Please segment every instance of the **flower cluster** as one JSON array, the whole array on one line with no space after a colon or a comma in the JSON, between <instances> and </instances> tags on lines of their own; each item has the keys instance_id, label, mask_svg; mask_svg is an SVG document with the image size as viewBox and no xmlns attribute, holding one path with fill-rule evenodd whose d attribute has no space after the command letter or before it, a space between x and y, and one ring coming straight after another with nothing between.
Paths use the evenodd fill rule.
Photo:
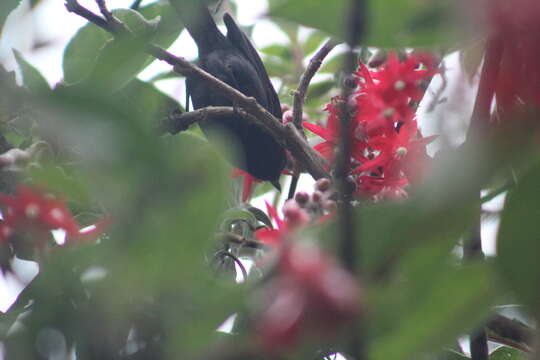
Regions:
<instances>
[{"instance_id":1,"label":"flower cluster","mask_svg":"<svg viewBox=\"0 0 540 360\"><path fill-rule=\"evenodd\" d=\"M51 230L60 229L66 231L66 239L74 239L93 238L99 234L102 230L103 224L97 224L90 230L82 230L67 207L62 199L58 199L38 189L26 186L19 186L14 195L0 194L0 204L2 208L3 221L0 224L0 243L8 241L12 235L16 233L21 234L29 234L34 237L39 241L43 241L49 238Z\"/></svg>"},{"instance_id":2,"label":"flower cluster","mask_svg":"<svg viewBox=\"0 0 540 360\"><path fill-rule=\"evenodd\" d=\"M315 219L319 221L324 221L332 216L333 212L337 206L335 201L331 200L332 194L332 189L330 179L323 178L318 180L315 185L315 189L311 195L306 192L297 192L294 198L286 201L283 207L284 218L282 219L274 207L266 203L267 212L269 216L276 224L277 228L261 228L256 231L255 235L259 240L267 245L278 247L283 245L288 237L296 230L306 225Z\"/></svg>"},{"instance_id":3,"label":"flower cluster","mask_svg":"<svg viewBox=\"0 0 540 360\"><path fill-rule=\"evenodd\" d=\"M360 290L353 277L338 265L327 255L314 245L300 244L289 244L282 249L278 263L276 276L265 286L259 299L256 320L256 332L260 343L266 352L279 352L291 347L308 336L323 337L332 336L348 321L358 314L360 306L359 301Z\"/></svg>"},{"instance_id":4,"label":"flower cluster","mask_svg":"<svg viewBox=\"0 0 540 360\"><path fill-rule=\"evenodd\" d=\"M362 196L377 197L389 197L405 195L404 187L418 180L424 171L429 158L424 148L433 138L422 138L418 130L413 105L421 100L424 92L420 86L421 82L430 78L435 74L436 63L433 57L427 54L416 53L410 55L403 61L399 61L395 54L390 54L385 64L377 71L371 71L361 63L358 69L346 83L355 89L345 105L343 99L336 97L325 108L329 114L327 124L323 127L305 121L303 126L325 140L314 147L322 155L332 163L334 159L340 135L340 117L345 108L350 114L351 118L349 133L352 146L351 159L351 173L357 186L357 193Z\"/></svg>"},{"instance_id":5,"label":"flower cluster","mask_svg":"<svg viewBox=\"0 0 540 360\"><path fill-rule=\"evenodd\" d=\"M298 205L294 200L289 200L283 205L284 220L279 216L276 209L266 202L267 211L271 219L276 223L277 227L272 229L264 227L255 232L255 236L261 241L267 245L277 247L282 245L286 239L293 231L306 224L310 221L309 215L302 209Z\"/></svg>"}]
</instances>

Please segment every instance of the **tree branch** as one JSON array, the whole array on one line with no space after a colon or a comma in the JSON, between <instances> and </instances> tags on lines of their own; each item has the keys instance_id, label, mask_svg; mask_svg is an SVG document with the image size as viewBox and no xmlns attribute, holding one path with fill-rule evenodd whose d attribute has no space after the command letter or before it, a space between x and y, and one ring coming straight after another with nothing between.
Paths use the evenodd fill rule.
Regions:
<instances>
[{"instance_id":1,"label":"tree branch","mask_svg":"<svg viewBox=\"0 0 540 360\"><path fill-rule=\"evenodd\" d=\"M303 105L310 82L321 66L324 59L337 44L334 40L330 39L317 52L310 61L306 70L300 79L298 87L294 93L293 110L293 122L298 130L302 130L302 123Z\"/></svg>"},{"instance_id":2,"label":"tree branch","mask_svg":"<svg viewBox=\"0 0 540 360\"><path fill-rule=\"evenodd\" d=\"M357 232L356 226L357 220L353 218L353 211L351 201L351 193L348 176L350 171L350 164L352 143L350 133L350 128L352 117L349 111L348 101L353 91L345 80L342 87L342 103L340 109L340 147L335 168L339 198L338 217L340 231L339 236L339 254L345 268L354 275L358 276L359 263ZM362 0L350 0L346 15L346 42L348 47L343 66L344 75L347 79L355 69L357 64L357 59L354 48L360 44L364 33L365 25L366 2ZM366 360L366 345L364 333L365 324L358 319L351 324L350 333L347 343L347 351L354 360Z\"/></svg>"},{"instance_id":3,"label":"tree branch","mask_svg":"<svg viewBox=\"0 0 540 360\"><path fill-rule=\"evenodd\" d=\"M204 82L211 88L215 89L234 102L240 108L237 113L258 124L263 126L283 145L288 149L291 153L316 180L322 177L330 177L324 166L325 160L314 150L310 147L304 139L283 125L280 120L276 118L256 101L253 97L249 97L203 70L197 66L180 57L175 56L157 45L150 43L144 48L148 54L171 65L175 71L187 77L195 77ZM84 18L109 32L115 35L130 33L123 23L117 20L117 24L113 25L107 20L94 14L80 5L77 0L66 0L66 9Z\"/></svg>"},{"instance_id":4,"label":"tree branch","mask_svg":"<svg viewBox=\"0 0 540 360\"><path fill-rule=\"evenodd\" d=\"M204 120L210 117L217 119L230 117L239 113L231 107L211 106L188 112L180 112L178 111L174 112L164 119L158 124L158 134L163 135L167 133L173 135L186 130L193 124Z\"/></svg>"}]
</instances>

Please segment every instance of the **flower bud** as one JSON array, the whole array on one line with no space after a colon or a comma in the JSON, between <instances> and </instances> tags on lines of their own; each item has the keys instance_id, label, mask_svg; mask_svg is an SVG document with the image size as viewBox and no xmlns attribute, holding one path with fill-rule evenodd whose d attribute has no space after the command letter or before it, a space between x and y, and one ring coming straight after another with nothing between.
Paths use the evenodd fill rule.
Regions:
<instances>
[{"instance_id":1,"label":"flower bud","mask_svg":"<svg viewBox=\"0 0 540 360\"><path fill-rule=\"evenodd\" d=\"M309 217L305 211L301 209L297 202L293 200L289 200L285 202L283 207L283 211L285 218L290 226L293 227L304 224L309 222Z\"/></svg>"},{"instance_id":2,"label":"flower bud","mask_svg":"<svg viewBox=\"0 0 540 360\"><path fill-rule=\"evenodd\" d=\"M286 124L292 122L293 120L294 119L292 110L288 110L283 113L282 118L283 123Z\"/></svg>"},{"instance_id":3,"label":"flower bud","mask_svg":"<svg viewBox=\"0 0 540 360\"><path fill-rule=\"evenodd\" d=\"M325 192L329 190L331 186L331 183L329 179L327 178L322 178L318 180L317 181L315 185L316 190L318 190L324 193Z\"/></svg>"},{"instance_id":4,"label":"flower bud","mask_svg":"<svg viewBox=\"0 0 540 360\"><path fill-rule=\"evenodd\" d=\"M300 191L295 194L295 199L299 206L304 206L309 200L309 194L305 192Z\"/></svg>"},{"instance_id":5,"label":"flower bud","mask_svg":"<svg viewBox=\"0 0 540 360\"><path fill-rule=\"evenodd\" d=\"M318 203L320 203L322 201L323 197L323 193L319 191L314 191L312 195L312 198L313 202Z\"/></svg>"},{"instance_id":6,"label":"flower bud","mask_svg":"<svg viewBox=\"0 0 540 360\"><path fill-rule=\"evenodd\" d=\"M358 87L357 78L353 75L350 74L343 78L343 85L350 89L354 90Z\"/></svg>"},{"instance_id":7,"label":"flower bud","mask_svg":"<svg viewBox=\"0 0 540 360\"><path fill-rule=\"evenodd\" d=\"M388 53L385 51L379 50L374 53L368 61L368 66L373 68L378 67L382 65L386 62L388 57Z\"/></svg>"}]
</instances>

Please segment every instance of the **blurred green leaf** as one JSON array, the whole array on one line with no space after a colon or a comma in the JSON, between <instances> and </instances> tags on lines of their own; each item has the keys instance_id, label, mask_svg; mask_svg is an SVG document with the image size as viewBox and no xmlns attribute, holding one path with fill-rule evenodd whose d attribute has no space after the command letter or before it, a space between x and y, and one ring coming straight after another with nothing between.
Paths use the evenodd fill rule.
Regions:
<instances>
[{"instance_id":1,"label":"blurred green leaf","mask_svg":"<svg viewBox=\"0 0 540 360\"><path fill-rule=\"evenodd\" d=\"M470 360L470 358L466 356L465 355L453 350L445 350L445 351L437 355L436 360Z\"/></svg>"},{"instance_id":2,"label":"blurred green leaf","mask_svg":"<svg viewBox=\"0 0 540 360\"><path fill-rule=\"evenodd\" d=\"M281 79L285 79L293 73L293 65L292 61L285 61L281 59L273 57L266 57L264 63L266 69L270 77L276 77Z\"/></svg>"},{"instance_id":3,"label":"blurred green leaf","mask_svg":"<svg viewBox=\"0 0 540 360\"><path fill-rule=\"evenodd\" d=\"M70 201L79 202L85 204L89 203L90 199L86 190L79 179L77 179L75 175L70 175L60 167L52 164L42 164L38 167L31 167L28 172L34 184L42 186L47 190Z\"/></svg>"},{"instance_id":4,"label":"blurred green leaf","mask_svg":"<svg viewBox=\"0 0 540 360\"><path fill-rule=\"evenodd\" d=\"M499 348L492 353L489 358L491 360L525 360L529 358L526 353L522 351L508 347L503 346Z\"/></svg>"},{"instance_id":5,"label":"blurred green leaf","mask_svg":"<svg viewBox=\"0 0 540 360\"><path fill-rule=\"evenodd\" d=\"M290 47L285 45L273 44L260 49L261 52L267 55L274 56L282 58L286 60L291 60L292 58L292 53Z\"/></svg>"},{"instance_id":6,"label":"blurred green leaf","mask_svg":"<svg viewBox=\"0 0 540 360\"><path fill-rule=\"evenodd\" d=\"M303 45L303 50L305 54L310 54L317 50L328 37L326 34L320 31L314 31L312 32L311 32L306 40Z\"/></svg>"},{"instance_id":7,"label":"blurred green leaf","mask_svg":"<svg viewBox=\"0 0 540 360\"><path fill-rule=\"evenodd\" d=\"M92 73L104 79L113 76L111 82L116 83L115 87L119 88L133 78L143 69L155 59L148 55L141 53L134 56L133 52L140 51L144 43L141 38L128 45L118 45L116 41L111 43L112 36L105 31L92 24L87 24L79 30L66 47L63 60L64 78L66 82L72 84L85 79ZM156 2L140 9L140 13L127 9L113 10L114 15L127 25L129 29L139 35L144 34L148 25L145 19L155 19L159 16L161 17L153 38L151 42L166 48L177 38L183 27L178 21L171 6L161 2ZM101 60L101 65L95 64L102 51L108 51L106 58Z\"/></svg>"},{"instance_id":8,"label":"blurred green leaf","mask_svg":"<svg viewBox=\"0 0 540 360\"><path fill-rule=\"evenodd\" d=\"M121 9L115 11L115 15L126 24L134 35L133 37L118 37L106 42L96 59L95 66L85 81L89 82L90 86L96 86L98 91L108 91L113 92L121 88L147 66L149 62L152 58L143 52L148 41L152 41L156 33L157 29L158 21L148 21L140 14L133 10Z\"/></svg>"},{"instance_id":9,"label":"blurred green leaf","mask_svg":"<svg viewBox=\"0 0 540 360\"><path fill-rule=\"evenodd\" d=\"M7 18L11 13L12 11L18 7L21 2L21 0L2 0L0 3L0 34L2 33L2 29Z\"/></svg>"},{"instance_id":10,"label":"blurred green leaf","mask_svg":"<svg viewBox=\"0 0 540 360\"><path fill-rule=\"evenodd\" d=\"M248 209L256 218L259 221L265 225L270 228L274 228L271 220L266 213L259 209L255 207L249 207Z\"/></svg>"},{"instance_id":11,"label":"blurred green leaf","mask_svg":"<svg viewBox=\"0 0 540 360\"><path fill-rule=\"evenodd\" d=\"M22 55L19 51L14 49L13 50L15 58L21 70L22 75L23 79L23 84L32 92L36 93L45 92L51 90L48 83L40 72L36 68L26 61Z\"/></svg>"},{"instance_id":12,"label":"blurred green leaf","mask_svg":"<svg viewBox=\"0 0 540 360\"><path fill-rule=\"evenodd\" d=\"M325 95L335 86L335 81L332 79L328 80L327 80L315 83L310 84L310 85L307 92L306 98L306 102L308 103L312 100L316 100Z\"/></svg>"},{"instance_id":13,"label":"blurred green leaf","mask_svg":"<svg viewBox=\"0 0 540 360\"><path fill-rule=\"evenodd\" d=\"M366 266L366 271L383 271L412 249L417 250L427 244L438 241L442 242L449 241L455 244L466 230L470 228L475 206L472 202L451 204L440 204L435 207L428 206L419 199L397 203L375 204L362 206L356 214L358 219L360 232L359 236L361 247L358 252L362 259L361 263ZM441 218L445 219L445 223L439 223Z\"/></svg>"},{"instance_id":14,"label":"blurred green leaf","mask_svg":"<svg viewBox=\"0 0 540 360\"><path fill-rule=\"evenodd\" d=\"M151 84L138 79L133 79L115 95L122 106L128 104L133 107L133 110L146 117L150 123L157 124L163 118L169 115L176 109L183 110L179 102L161 91Z\"/></svg>"},{"instance_id":15,"label":"blurred green leaf","mask_svg":"<svg viewBox=\"0 0 540 360\"><path fill-rule=\"evenodd\" d=\"M334 74L338 72L342 69L343 66L344 56L343 54L338 54L324 61L319 72L322 73L330 73Z\"/></svg>"},{"instance_id":16,"label":"blurred green leaf","mask_svg":"<svg viewBox=\"0 0 540 360\"><path fill-rule=\"evenodd\" d=\"M157 74L147 81L151 82L155 82L163 80L174 79L182 78L184 76L172 70L170 71L165 71Z\"/></svg>"},{"instance_id":17,"label":"blurred green leaf","mask_svg":"<svg viewBox=\"0 0 540 360\"><path fill-rule=\"evenodd\" d=\"M106 42L113 38L111 34L91 23L81 27L68 44L64 52L63 63L64 81L69 84L76 83L86 78L95 66L95 61Z\"/></svg>"},{"instance_id":18,"label":"blurred green leaf","mask_svg":"<svg viewBox=\"0 0 540 360\"><path fill-rule=\"evenodd\" d=\"M540 189L538 185L540 181L540 166L538 162L532 169L519 180L515 188L509 192L501 217L501 221L497 241L497 263L508 286L516 291L521 301L532 306L537 304L540 287L540 267L537 256L540 252L540 230L538 226L538 219L540 219Z\"/></svg>"},{"instance_id":19,"label":"blurred green leaf","mask_svg":"<svg viewBox=\"0 0 540 360\"><path fill-rule=\"evenodd\" d=\"M224 220L221 227L224 231L229 231L231 224L237 221L245 221L249 224L251 228L256 228L258 224L257 222L257 218L251 211L239 207L235 207L227 210L223 216Z\"/></svg>"},{"instance_id":20,"label":"blurred green leaf","mask_svg":"<svg viewBox=\"0 0 540 360\"><path fill-rule=\"evenodd\" d=\"M493 285L493 278L489 264L480 263L461 267L443 267L435 274L427 274L434 268L425 268L426 276L430 281L426 284L418 284L426 278L411 277L403 283L402 281L388 285L387 290L374 296L378 305L371 321L380 322L380 318L385 318L387 331L379 332L374 338L371 347L371 358L375 360L406 359L416 359L423 353L451 343L455 337L478 325L488 315L490 305L493 305L496 291ZM418 292L419 287L424 291Z\"/></svg>"},{"instance_id":21,"label":"blurred green leaf","mask_svg":"<svg viewBox=\"0 0 540 360\"><path fill-rule=\"evenodd\" d=\"M446 43L454 36L458 28L457 23L456 9L461 2L446 0L429 1L415 0L389 0L387 1L371 1L367 4L366 29L365 44L378 47L427 46L440 45ZM322 30L333 36L343 39L344 37L346 12L349 2L345 0L328 1L316 0L283 0L274 2L271 6L269 13L271 17L288 20L298 24ZM398 18L393 14L399 14Z\"/></svg>"}]
</instances>

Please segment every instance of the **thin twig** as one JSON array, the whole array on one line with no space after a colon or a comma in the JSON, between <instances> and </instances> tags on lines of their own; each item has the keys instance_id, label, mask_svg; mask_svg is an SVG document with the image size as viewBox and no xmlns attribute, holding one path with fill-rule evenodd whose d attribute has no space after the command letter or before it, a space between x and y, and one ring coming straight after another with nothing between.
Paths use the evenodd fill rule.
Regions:
<instances>
[{"instance_id":1,"label":"thin twig","mask_svg":"<svg viewBox=\"0 0 540 360\"><path fill-rule=\"evenodd\" d=\"M115 25L118 25L116 20L111 12L109 11L105 2L105 0L95 0L96 4L97 4L101 14L107 21L107 22L111 23Z\"/></svg>"},{"instance_id":2,"label":"thin twig","mask_svg":"<svg viewBox=\"0 0 540 360\"><path fill-rule=\"evenodd\" d=\"M293 109L293 123L297 129L301 132L302 136L305 137L302 124L303 106L306 96L306 95L310 82L321 66L324 59L337 44L338 43L330 39L316 53L310 61L307 68L300 79L298 87L294 92ZM301 169L295 164L294 171L291 181L288 194L288 199L292 199L295 193L298 182Z\"/></svg>"},{"instance_id":3,"label":"thin twig","mask_svg":"<svg viewBox=\"0 0 540 360\"><path fill-rule=\"evenodd\" d=\"M183 112L175 111L164 119L158 124L158 134L162 135L168 133L173 135L186 130L192 125L208 118L216 119L234 116L240 114L232 107L221 107L217 106L215 107L211 106L203 108L188 112Z\"/></svg>"},{"instance_id":4,"label":"thin twig","mask_svg":"<svg viewBox=\"0 0 540 360\"><path fill-rule=\"evenodd\" d=\"M80 16L109 32L115 31L110 27L108 22L104 19L85 8L80 5L77 0L66 0L65 6L68 11Z\"/></svg>"},{"instance_id":5,"label":"thin twig","mask_svg":"<svg viewBox=\"0 0 540 360\"><path fill-rule=\"evenodd\" d=\"M244 111L249 119L263 126L283 145L288 149L291 153L314 178L329 177L328 173L324 167L325 161L317 152L310 147L304 139L283 125L280 120L276 118L256 101L253 97L249 97L181 57L173 55L157 45L150 43L144 48L148 54L171 65L175 71L187 77L194 77L198 79L230 99L240 108L239 113ZM118 28L83 7L75 0L66 0L66 8L71 11L115 35L129 32L123 23L118 21Z\"/></svg>"},{"instance_id":6,"label":"thin twig","mask_svg":"<svg viewBox=\"0 0 540 360\"><path fill-rule=\"evenodd\" d=\"M293 122L298 130L302 130L302 123L303 105L310 82L321 66L324 59L337 44L334 40L330 39L316 53L310 61L306 70L301 77L298 87L294 92L293 111Z\"/></svg>"}]
</instances>

